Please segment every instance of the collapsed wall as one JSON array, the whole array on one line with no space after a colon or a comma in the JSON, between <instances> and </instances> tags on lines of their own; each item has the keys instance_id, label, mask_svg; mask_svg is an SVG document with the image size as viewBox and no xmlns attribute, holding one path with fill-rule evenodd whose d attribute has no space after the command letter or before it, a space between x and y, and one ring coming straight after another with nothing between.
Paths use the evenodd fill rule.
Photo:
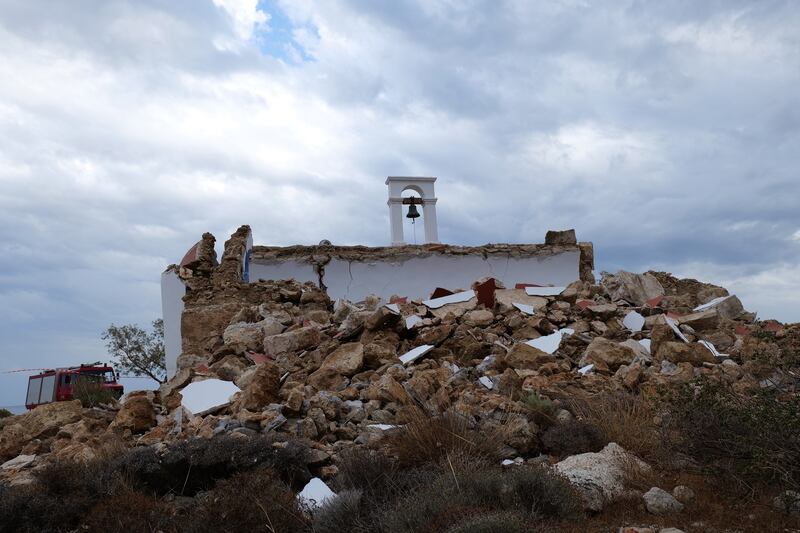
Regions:
<instances>
[{"instance_id":1,"label":"collapsed wall","mask_svg":"<svg viewBox=\"0 0 800 533\"><path fill-rule=\"evenodd\" d=\"M468 288L478 279L491 277L508 287L524 284L563 287L577 280L594 282L592 243L578 243L572 230L548 233L544 244L492 244L471 247L436 244L390 247L342 246L327 245L279 247L253 246L250 228L246 225L239 228L226 243L221 262L217 263L214 247L215 237L208 233L187 252L180 264L170 266L162 276L162 305L165 328L165 346L168 376L173 376L178 369L178 357L184 353L186 364L207 359L214 349L209 340L218 338L233 316L244 307L275 299L268 292L278 290L267 281L292 279L318 290L326 299L360 301L373 294L388 302L393 296L416 300L428 298L437 287L455 290Z\"/></svg>"}]
</instances>

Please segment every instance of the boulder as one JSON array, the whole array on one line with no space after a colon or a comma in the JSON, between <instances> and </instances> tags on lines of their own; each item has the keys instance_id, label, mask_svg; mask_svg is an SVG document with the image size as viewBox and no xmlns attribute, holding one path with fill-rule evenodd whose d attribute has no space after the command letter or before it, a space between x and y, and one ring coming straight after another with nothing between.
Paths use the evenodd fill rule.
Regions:
<instances>
[{"instance_id":1,"label":"boulder","mask_svg":"<svg viewBox=\"0 0 800 533\"><path fill-rule=\"evenodd\" d=\"M280 377L280 371L277 365L271 361L264 361L258 365L242 394L239 404L241 408L253 411L259 411L269 404L279 401Z\"/></svg>"},{"instance_id":2,"label":"boulder","mask_svg":"<svg viewBox=\"0 0 800 533\"><path fill-rule=\"evenodd\" d=\"M716 310L720 317L728 319L735 319L740 317L745 311L741 302L735 295L719 297L698 307L699 310L711 309Z\"/></svg>"},{"instance_id":3,"label":"boulder","mask_svg":"<svg viewBox=\"0 0 800 533\"><path fill-rule=\"evenodd\" d=\"M129 396L118 412L114 421L112 422L111 427L130 430L134 434L143 433L156 426L156 418L153 404L146 394L138 394Z\"/></svg>"},{"instance_id":4,"label":"boulder","mask_svg":"<svg viewBox=\"0 0 800 533\"><path fill-rule=\"evenodd\" d=\"M340 374L347 376L352 376L362 369L364 362L364 348L363 344L356 342L341 345L334 351L328 355L322 363L321 368L330 369L335 371Z\"/></svg>"},{"instance_id":5,"label":"boulder","mask_svg":"<svg viewBox=\"0 0 800 533\"><path fill-rule=\"evenodd\" d=\"M11 418L5 422L3 428L0 432L0 459L6 460L17 456L30 441L54 436L62 426L81 420L82 408L80 400L58 402L42 405L24 414Z\"/></svg>"},{"instance_id":6,"label":"boulder","mask_svg":"<svg viewBox=\"0 0 800 533\"><path fill-rule=\"evenodd\" d=\"M307 326L276 335L265 336L263 343L265 353L271 355L276 355L289 352L307 349L319 344L320 340L319 328L312 326Z\"/></svg>"},{"instance_id":7,"label":"boulder","mask_svg":"<svg viewBox=\"0 0 800 533\"><path fill-rule=\"evenodd\" d=\"M576 234L574 229L569 229L560 231L552 230L547 231L545 238L545 245L576 245L577 241Z\"/></svg>"},{"instance_id":8,"label":"boulder","mask_svg":"<svg viewBox=\"0 0 800 533\"><path fill-rule=\"evenodd\" d=\"M554 357L539 349L531 346L525 343L516 343L506 355L504 359L506 365L515 369L523 369L534 370L546 363L554 361Z\"/></svg>"},{"instance_id":9,"label":"boulder","mask_svg":"<svg viewBox=\"0 0 800 533\"><path fill-rule=\"evenodd\" d=\"M712 308L687 315L681 317L679 321L680 324L689 326L696 331L713 330L718 327L720 317L717 310Z\"/></svg>"},{"instance_id":10,"label":"boulder","mask_svg":"<svg viewBox=\"0 0 800 533\"><path fill-rule=\"evenodd\" d=\"M306 381L307 384L318 390L329 390L338 391L348 386L348 379L336 370L329 368L320 368L309 376Z\"/></svg>"},{"instance_id":11,"label":"boulder","mask_svg":"<svg viewBox=\"0 0 800 533\"><path fill-rule=\"evenodd\" d=\"M684 507L672 494L658 487L653 487L643 495L646 508L650 513L658 515L665 515L680 513Z\"/></svg>"},{"instance_id":12,"label":"boulder","mask_svg":"<svg viewBox=\"0 0 800 533\"><path fill-rule=\"evenodd\" d=\"M694 366L700 366L704 363L716 363L718 362L709 349L699 343L667 342L660 345L659 350L657 355L659 359L669 361L675 363L689 363Z\"/></svg>"},{"instance_id":13,"label":"boulder","mask_svg":"<svg viewBox=\"0 0 800 533\"><path fill-rule=\"evenodd\" d=\"M580 454L568 457L555 465L555 469L569 480L578 490L583 498L585 508L592 511L600 511L607 504L615 502L622 497L625 491L624 483L626 475L626 469L632 464L646 472L651 467L615 443L609 443L601 452Z\"/></svg>"},{"instance_id":14,"label":"boulder","mask_svg":"<svg viewBox=\"0 0 800 533\"><path fill-rule=\"evenodd\" d=\"M464 317L464 321L467 325L475 327L481 327L490 325L494 320L494 315L492 311L486 310L475 310L467 313Z\"/></svg>"},{"instance_id":15,"label":"boulder","mask_svg":"<svg viewBox=\"0 0 800 533\"><path fill-rule=\"evenodd\" d=\"M586 311L589 315L598 318L602 320L607 320L615 316L617 312L617 306L613 304L595 304L597 305L592 305L587 308Z\"/></svg>"},{"instance_id":16,"label":"boulder","mask_svg":"<svg viewBox=\"0 0 800 533\"><path fill-rule=\"evenodd\" d=\"M392 326L398 322L401 318L399 314L391 310L385 306L380 306L365 319L364 326L367 330L373 331L387 327Z\"/></svg>"},{"instance_id":17,"label":"boulder","mask_svg":"<svg viewBox=\"0 0 800 533\"><path fill-rule=\"evenodd\" d=\"M662 318L652 326L650 351L651 355L656 356L662 344L675 340L675 335L672 329L664 322Z\"/></svg>"},{"instance_id":18,"label":"boulder","mask_svg":"<svg viewBox=\"0 0 800 533\"><path fill-rule=\"evenodd\" d=\"M603 273L601 284L606 290L613 301L624 300L637 306L643 306L647 301L659 296L663 296L665 292L663 287L656 277L648 273L644 274L636 274L624 271L620 271L615 274Z\"/></svg>"},{"instance_id":19,"label":"boulder","mask_svg":"<svg viewBox=\"0 0 800 533\"><path fill-rule=\"evenodd\" d=\"M264 337L282 333L285 328L278 320L272 317L268 317L261 321L253 323L241 322L231 324L223 331L223 341L226 346L230 346L238 353L242 353L247 350L254 351L260 351L262 347Z\"/></svg>"},{"instance_id":20,"label":"boulder","mask_svg":"<svg viewBox=\"0 0 800 533\"><path fill-rule=\"evenodd\" d=\"M630 364L633 360L636 354L630 347L614 342L602 337L595 337L587 348L579 362L580 367L590 364L595 364L594 371L601 372L612 373L617 371L621 365Z\"/></svg>"}]
</instances>

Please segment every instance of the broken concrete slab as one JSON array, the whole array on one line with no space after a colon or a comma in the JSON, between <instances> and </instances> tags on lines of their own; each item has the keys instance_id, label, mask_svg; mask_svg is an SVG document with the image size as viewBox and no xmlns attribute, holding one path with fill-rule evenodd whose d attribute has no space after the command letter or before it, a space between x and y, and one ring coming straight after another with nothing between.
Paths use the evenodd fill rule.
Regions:
<instances>
[{"instance_id":1,"label":"broken concrete slab","mask_svg":"<svg viewBox=\"0 0 800 533\"><path fill-rule=\"evenodd\" d=\"M526 286L525 291L528 296L556 296L562 293L567 287L546 287Z\"/></svg>"},{"instance_id":2,"label":"broken concrete slab","mask_svg":"<svg viewBox=\"0 0 800 533\"><path fill-rule=\"evenodd\" d=\"M699 340L698 343L704 346L717 358L729 357L727 356L729 355L720 353L716 348L712 342L704 340Z\"/></svg>"},{"instance_id":3,"label":"broken concrete slab","mask_svg":"<svg viewBox=\"0 0 800 533\"><path fill-rule=\"evenodd\" d=\"M645 318L639 313L635 311L632 311L627 314L623 320L623 325L631 331L633 332L637 332L641 331L644 326L645 322Z\"/></svg>"},{"instance_id":4,"label":"broken concrete slab","mask_svg":"<svg viewBox=\"0 0 800 533\"><path fill-rule=\"evenodd\" d=\"M513 301L513 306L518 309L518 310L524 314L530 315L534 315L535 314L535 310L533 306L531 305L514 302Z\"/></svg>"},{"instance_id":5,"label":"broken concrete slab","mask_svg":"<svg viewBox=\"0 0 800 533\"><path fill-rule=\"evenodd\" d=\"M668 316L663 315L666 323L672 330L678 338L679 338L684 342L688 343L689 341L682 331L679 329L677 320Z\"/></svg>"},{"instance_id":6,"label":"broken concrete slab","mask_svg":"<svg viewBox=\"0 0 800 533\"><path fill-rule=\"evenodd\" d=\"M475 290L469 290L441 297L423 301L422 304L431 309L437 309L445 305L459 303L467 302L473 298L475 298Z\"/></svg>"},{"instance_id":7,"label":"broken concrete slab","mask_svg":"<svg viewBox=\"0 0 800 533\"><path fill-rule=\"evenodd\" d=\"M218 379L208 379L201 381L197 381L189 384L180 391L182 398L182 406L192 414L197 416L201 416L226 406L229 404L233 395L242 390L232 382Z\"/></svg>"},{"instance_id":8,"label":"broken concrete slab","mask_svg":"<svg viewBox=\"0 0 800 533\"><path fill-rule=\"evenodd\" d=\"M406 329L412 329L419 324L423 322L422 318L416 315L412 315L408 317L405 320Z\"/></svg>"},{"instance_id":9,"label":"broken concrete slab","mask_svg":"<svg viewBox=\"0 0 800 533\"><path fill-rule=\"evenodd\" d=\"M434 346L425 344L417 347L409 351L399 358L402 363L406 365L418 359L434 348Z\"/></svg>"},{"instance_id":10,"label":"broken concrete slab","mask_svg":"<svg viewBox=\"0 0 800 533\"><path fill-rule=\"evenodd\" d=\"M530 346L538 349L548 354L552 354L559 348L563 335L562 331L557 331L549 335L543 336L536 339L530 340L525 343Z\"/></svg>"},{"instance_id":11,"label":"broken concrete slab","mask_svg":"<svg viewBox=\"0 0 800 533\"><path fill-rule=\"evenodd\" d=\"M297 496L299 500L312 509L318 508L325 504L330 499L337 495L319 478L316 477L311 479Z\"/></svg>"},{"instance_id":12,"label":"broken concrete slab","mask_svg":"<svg viewBox=\"0 0 800 533\"><path fill-rule=\"evenodd\" d=\"M485 388L490 390L493 389L494 385L493 381L488 377L487 376L483 376L479 378L479 381Z\"/></svg>"}]
</instances>

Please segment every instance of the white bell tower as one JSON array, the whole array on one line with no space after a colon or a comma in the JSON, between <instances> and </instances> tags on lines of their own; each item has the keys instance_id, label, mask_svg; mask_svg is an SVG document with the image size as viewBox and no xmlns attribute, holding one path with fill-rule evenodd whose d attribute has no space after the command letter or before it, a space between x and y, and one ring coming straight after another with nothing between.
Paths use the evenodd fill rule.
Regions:
<instances>
[{"instance_id":1,"label":"white bell tower","mask_svg":"<svg viewBox=\"0 0 800 533\"><path fill-rule=\"evenodd\" d=\"M390 213L391 237L393 246L405 245L403 226L403 202L402 193L407 190L412 190L420 195L423 212L425 239L425 243L438 243L438 233L436 213L436 204L437 200L434 190L435 177L390 177L386 179L389 197L387 203Z\"/></svg>"}]
</instances>

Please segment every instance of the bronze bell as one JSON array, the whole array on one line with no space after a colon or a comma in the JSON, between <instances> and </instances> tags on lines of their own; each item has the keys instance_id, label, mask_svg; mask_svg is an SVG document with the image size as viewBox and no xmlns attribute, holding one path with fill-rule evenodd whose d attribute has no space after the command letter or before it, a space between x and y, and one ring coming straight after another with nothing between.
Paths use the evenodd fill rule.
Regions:
<instances>
[{"instance_id":1,"label":"bronze bell","mask_svg":"<svg viewBox=\"0 0 800 533\"><path fill-rule=\"evenodd\" d=\"M412 220L420 217L420 215L416 207L416 204L412 203L409 206L408 212L406 216L408 218L412 219Z\"/></svg>"}]
</instances>

